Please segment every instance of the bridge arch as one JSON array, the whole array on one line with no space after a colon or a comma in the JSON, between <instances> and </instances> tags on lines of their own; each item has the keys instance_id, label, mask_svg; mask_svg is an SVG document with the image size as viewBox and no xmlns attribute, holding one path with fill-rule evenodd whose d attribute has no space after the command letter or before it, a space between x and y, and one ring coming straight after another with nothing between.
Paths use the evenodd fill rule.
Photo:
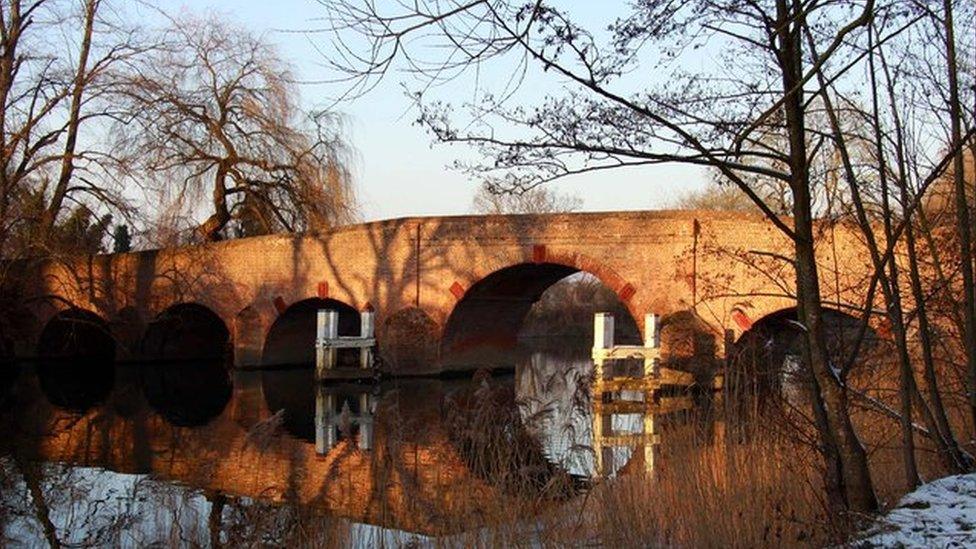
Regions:
<instances>
[{"instance_id":1,"label":"bridge arch","mask_svg":"<svg viewBox=\"0 0 976 549\"><path fill-rule=\"evenodd\" d=\"M798 319L798 310L794 307L788 307L770 313L755 321L734 343L730 357L731 368L727 382L733 387L747 389L752 393L783 390L784 386L806 383L807 371L801 367L804 329ZM823 316L829 353L832 361L839 365L847 360L855 347L861 320L843 311L834 308L823 307ZM879 331L869 324L861 344L861 353L868 353L877 347L881 340Z\"/></svg>"},{"instance_id":2,"label":"bridge arch","mask_svg":"<svg viewBox=\"0 0 976 549\"><path fill-rule=\"evenodd\" d=\"M92 311L72 306L55 313L45 325L39 336L37 354L40 360L36 369L41 390L49 402L56 407L75 412L83 412L107 399L114 385L115 375L114 361L116 353L116 343L105 320Z\"/></svg>"},{"instance_id":3,"label":"bridge arch","mask_svg":"<svg viewBox=\"0 0 976 549\"><path fill-rule=\"evenodd\" d=\"M230 347L230 331L220 316L206 306L194 302L173 304L164 310L146 327L140 347L142 357L147 359L170 360L215 360L225 358Z\"/></svg>"},{"instance_id":4,"label":"bridge arch","mask_svg":"<svg viewBox=\"0 0 976 549\"><path fill-rule=\"evenodd\" d=\"M314 344L316 333L316 321L317 311L321 309L338 311L339 317L338 332L340 336L354 336L360 334L360 313L352 306L337 299L313 297L293 303L281 312L272 324L265 338L262 355L262 364L266 366L281 365L296 365L313 363L315 357Z\"/></svg>"},{"instance_id":5,"label":"bridge arch","mask_svg":"<svg viewBox=\"0 0 976 549\"><path fill-rule=\"evenodd\" d=\"M111 362L116 356L116 342L112 334L108 323L101 316L91 311L73 306L55 313L45 324L38 339L37 356L45 358L96 359Z\"/></svg>"},{"instance_id":6,"label":"bridge arch","mask_svg":"<svg viewBox=\"0 0 976 549\"><path fill-rule=\"evenodd\" d=\"M581 256L559 258L548 256L545 261L522 262L501 267L483 276L461 295L446 320L441 341L441 364L490 364L499 360L500 354L514 347L526 316L545 291L561 280L580 272L591 273L605 286L614 292L625 310L629 313L635 326L640 326L632 299L635 289L623 280L611 269Z\"/></svg>"}]
</instances>

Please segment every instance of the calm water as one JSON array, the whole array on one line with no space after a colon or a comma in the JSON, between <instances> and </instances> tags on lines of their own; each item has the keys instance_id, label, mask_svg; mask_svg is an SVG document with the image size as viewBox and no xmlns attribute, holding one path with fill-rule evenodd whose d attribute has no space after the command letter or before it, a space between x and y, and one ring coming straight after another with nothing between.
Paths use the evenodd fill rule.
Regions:
<instances>
[{"instance_id":1,"label":"calm water","mask_svg":"<svg viewBox=\"0 0 976 549\"><path fill-rule=\"evenodd\" d=\"M654 469L656 465L652 438L661 436L691 402L677 397L659 403L660 415L642 411L640 391L618 392L632 403L618 409L591 397L591 369L586 350L575 352L520 351L514 375L447 380L401 379L375 384L315 384L310 369L232 373L216 362L114 366L102 364L26 364L2 369L0 390L0 528L5 546L43 546L45 542L74 546L216 545L246 543L289 545L296 533L305 541L351 545L422 543L435 536L450 536L482 524L487 507L529 496L558 505L578 496L594 477Z\"/></svg>"}]
</instances>

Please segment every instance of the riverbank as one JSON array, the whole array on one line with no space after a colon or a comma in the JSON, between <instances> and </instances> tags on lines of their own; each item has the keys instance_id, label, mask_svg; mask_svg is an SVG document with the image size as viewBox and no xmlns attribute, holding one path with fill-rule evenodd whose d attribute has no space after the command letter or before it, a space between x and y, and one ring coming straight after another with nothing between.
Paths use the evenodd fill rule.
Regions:
<instances>
[{"instance_id":1,"label":"riverbank","mask_svg":"<svg viewBox=\"0 0 976 549\"><path fill-rule=\"evenodd\" d=\"M880 518L864 537L854 543L854 547L976 547L976 473L946 477L927 483L902 498L896 507Z\"/></svg>"}]
</instances>

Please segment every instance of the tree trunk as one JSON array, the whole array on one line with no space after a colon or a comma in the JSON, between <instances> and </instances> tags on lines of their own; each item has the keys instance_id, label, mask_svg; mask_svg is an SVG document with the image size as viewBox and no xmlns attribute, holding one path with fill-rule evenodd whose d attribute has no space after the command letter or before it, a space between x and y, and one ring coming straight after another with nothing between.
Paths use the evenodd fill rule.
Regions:
<instances>
[{"instance_id":1,"label":"tree trunk","mask_svg":"<svg viewBox=\"0 0 976 549\"><path fill-rule=\"evenodd\" d=\"M899 379L900 425L902 432L902 457L906 488L909 492L922 483L917 469L913 424L912 397L917 391L909 352L898 277L899 273L896 261L893 257L887 264L887 277L879 273L882 290L884 294L888 316L895 339L899 366ZM887 168L880 134L881 130L878 114L878 94L873 61L874 51L869 56L873 105L874 128L879 166L883 224L886 245L891 246L894 237L891 220L895 213L892 209L888 185ZM872 251L876 268L884 268L878 256L876 244L872 238Z\"/></svg>"},{"instance_id":2,"label":"tree trunk","mask_svg":"<svg viewBox=\"0 0 976 549\"><path fill-rule=\"evenodd\" d=\"M882 282L889 318L895 338L899 364L899 378L900 425L902 432L902 457L906 489L911 491L921 483L917 468L912 413L912 397L917 391L914 379L914 374L908 350L907 337L898 285L897 270L894 260L888 262L889 274ZM891 216L890 209L886 206L885 211ZM919 403L924 407L924 402Z\"/></svg>"},{"instance_id":3,"label":"tree trunk","mask_svg":"<svg viewBox=\"0 0 976 549\"><path fill-rule=\"evenodd\" d=\"M223 545L221 538L221 532L223 528L223 513L227 497L219 492L217 492L212 495L207 497L211 505L208 519L208 527L210 546L213 549L220 549Z\"/></svg>"},{"instance_id":4,"label":"tree trunk","mask_svg":"<svg viewBox=\"0 0 976 549\"><path fill-rule=\"evenodd\" d=\"M821 96L828 117L850 191L858 225L863 233L875 273L882 288L889 317L895 337L898 354L900 378L900 413L898 417L902 430L904 470L908 489L913 489L920 483L915 456L914 432L912 418L912 399L918 394L910 359L901 297L898 281L898 268L894 260L885 262L879 249L874 227L870 221L861 194L860 184L849 153L847 141L829 93L829 88L823 73L818 71L818 77L822 90ZM891 224L892 212L888 189L887 167L881 137L881 128L878 113L878 93L872 52L868 60L870 68L870 88L872 92L872 118L882 199L882 214L884 218L885 243L891 242L894 237ZM919 397L919 404L925 418L931 420L924 402ZM817 57L814 41L808 34L811 51ZM872 37L869 30L869 49L873 50Z\"/></svg>"},{"instance_id":5,"label":"tree trunk","mask_svg":"<svg viewBox=\"0 0 976 549\"><path fill-rule=\"evenodd\" d=\"M8 142L6 105L13 86L14 70L22 26L20 6L20 0L12 0L9 4L9 10L2 35L0 58L0 253L4 250L7 238L6 226L10 223L9 212L14 183L10 170L10 166L15 150Z\"/></svg>"},{"instance_id":6,"label":"tree trunk","mask_svg":"<svg viewBox=\"0 0 976 549\"><path fill-rule=\"evenodd\" d=\"M227 195L226 182L228 170L224 164L220 164L217 169L212 196L212 202L214 209L214 213L198 227L197 231L203 240L208 242L212 242L221 240L220 232L231 219L230 213L227 206Z\"/></svg>"},{"instance_id":7,"label":"tree trunk","mask_svg":"<svg viewBox=\"0 0 976 549\"><path fill-rule=\"evenodd\" d=\"M66 140L61 163L60 173L50 202L42 213L38 237L38 244L42 246L49 244L47 241L50 236L65 199L74 168L74 158L80 121L80 112L84 92L88 82L88 61L91 45L94 21L100 0L87 0L85 4L85 14L83 34L76 71L72 86L71 101L66 131Z\"/></svg>"},{"instance_id":8,"label":"tree trunk","mask_svg":"<svg viewBox=\"0 0 976 549\"><path fill-rule=\"evenodd\" d=\"M34 517L43 529L45 539L51 549L58 549L62 546L57 536L57 529L51 519L50 509L43 491L43 472L40 465L33 463L27 458L22 457L16 450L12 455L15 463L20 470L29 493L34 513Z\"/></svg>"},{"instance_id":9,"label":"tree trunk","mask_svg":"<svg viewBox=\"0 0 976 549\"><path fill-rule=\"evenodd\" d=\"M820 298L820 292L813 234L812 200L809 183L809 170L806 146L805 116L802 80L803 53L802 49L803 9L801 1L794 0L788 5L786 0L777 0L779 58L785 96L784 107L789 144L790 168L792 179L790 183L794 204L794 221L798 315L806 330L805 361L812 373L822 397L826 424L820 434L825 450L836 444L836 457L826 453L828 491L837 490L844 493L847 507L856 512L873 512L878 508L864 449L857 437L849 416L845 389L837 373L832 368L827 350ZM840 486L828 485L839 482L828 473L836 466L841 472Z\"/></svg>"},{"instance_id":10,"label":"tree trunk","mask_svg":"<svg viewBox=\"0 0 976 549\"><path fill-rule=\"evenodd\" d=\"M968 394L972 424L976 427L976 289L974 276L971 228L967 192L964 176L964 163L962 147L958 147L962 138L961 124L962 114L958 85L958 69L955 44L952 0L943 0L949 96L950 126L950 146L959 149L953 160L953 178L955 197L955 219L960 242L960 254L961 273L963 280L963 333L968 379Z\"/></svg>"},{"instance_id":11,"label":"tree trunk","mask_svg":"<svg viewBox=\"0 0 976 549\"><path fill-rule=\"evenodd\" d=\"M918 328L924 368L923 373L934 417L940 433L947 443L951 460L956 463L956 471L962 473L970 468L949 423L943 402L938 387L938 383L934 365L934 356L929 323L927 306L921 283L917 255L917 246L913 228L909 225L906 232L910 273L913 293L916 304L916 314L918 321Z\"/></svg>"},{"instance_id":12,"label":"tree trunk","mask_svg":"<svg viewBox=\"0 0 976 549\"><path fill-rule=\"evenodd\" d=\"M918 337L922 351L923 373L930 402L925 402L914 380L914 369L909 369L919 410L937 445L944 462L950 471L962 473L968 470L970 461L961 449L950 425L939 390L935 369L926 299L922 284L917 254L917 246L913 224L910 220L905 229L910 287L915 305L915 315L918 321ZM896 180L901 204L910 204L910 196L908 181L908 164L903 137L905 133L897 109L894 109L896 159L900 176ZM883 52L880 57L888 81L887 90L889 101L893 108L897 104L895 90ZM876 120L876 137L879 155L882 151L880 128ZM890 213L885 218L886 235L892 239ZM892 259L892 271L896 264ZM907 331L907 327L903 325L903 332ZM919 215L924 221L924 213ZM893 287L898 290L896 282Z\"/></svg>"},{"instance_id":13,"label":"tree trunk","mask_svg":"<svg viewBox=\"0 0 976 549\"><path fill-rule=\"evenodd\" d=\"M806 361L811 370L822 395L827 431L820 434L825 445L836 444L837 459L842 474L841 485L848 508L858 512L874 512L877 508L877 502L868 466L866 453L857 436L849 417L846 390L830 362L826 343L813 243L812 222L809 216L809 194L805 197L807 206L795 207L797 241L796 245L797 265L797 289L799 316L806 329L807 340L804 353ZM801 204L800 196L794 193L795 204ZM828 468L837 466L828 462Z\"/></svg>"}]
</instances>

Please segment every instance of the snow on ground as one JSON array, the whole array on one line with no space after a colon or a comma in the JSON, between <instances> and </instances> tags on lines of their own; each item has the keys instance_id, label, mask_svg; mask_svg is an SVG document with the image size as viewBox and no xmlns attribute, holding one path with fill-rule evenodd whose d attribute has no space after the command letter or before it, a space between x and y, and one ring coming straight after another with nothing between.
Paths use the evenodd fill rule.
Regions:
<instances>
[{"instance_id":1,"label":"snow on ground","mask_svg":"<svg viewBox=\"0 0 976 549\"><path fill-rule=\"evenodd\" d=\"M880 519L878 523L867 532L865 537L853 544L857 547L936 547L951 548L976 546L976 473L946 477L926 484L902 498L896 507Z\"/></svg>"}]
</instances>

